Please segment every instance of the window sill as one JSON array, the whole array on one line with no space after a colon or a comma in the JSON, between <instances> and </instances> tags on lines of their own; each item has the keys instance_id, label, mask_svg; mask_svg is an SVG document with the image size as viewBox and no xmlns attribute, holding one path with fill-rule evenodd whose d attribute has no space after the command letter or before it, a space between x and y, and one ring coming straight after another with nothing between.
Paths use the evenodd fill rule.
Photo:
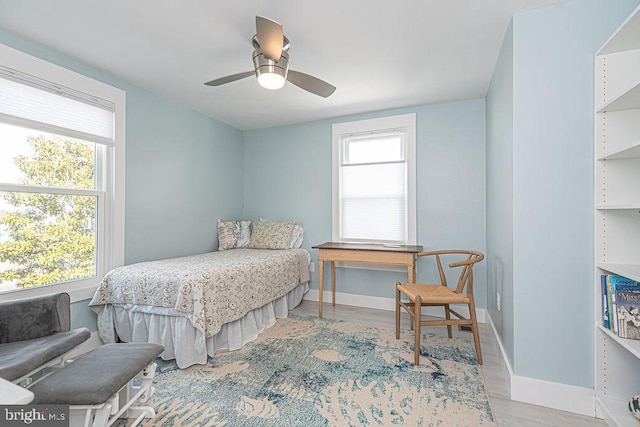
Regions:
<instances>
[{"instance_id":1,"label":"window sill","mask_svg":"<svg viewBox=\"0 0 640 427\"><path fill-rule=\"evenodd\" d=\"M62 292L66 292L70 295L71 303L91 299L93 296L100 282L98 278L93 279L67 283L55 284L31 288L12 290L0 293L0 302L11 301Z\"/></svg>"}]
</instances>

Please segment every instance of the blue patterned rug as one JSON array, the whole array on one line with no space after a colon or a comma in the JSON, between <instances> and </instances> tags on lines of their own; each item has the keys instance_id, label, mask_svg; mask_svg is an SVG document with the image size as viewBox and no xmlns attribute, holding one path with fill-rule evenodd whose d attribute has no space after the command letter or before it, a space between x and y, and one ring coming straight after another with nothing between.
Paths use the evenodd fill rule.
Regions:
<instances>
[{"instance_id":1,"label":"blue patterned rug","mask_svg":"<svg viewBox=\"0 0 640 427\"><path fill-rule=\"evenodd\" d=\"M206 365L197 365L181 370L172 362L160 362L156 379L156 394L153 401L158 415L144 424L150 426L341 426L474 426L495 425L472 343L459 338L451 339L426 333L421 350L421 366L413 366L413 332L404 330L400 340L396 340L394 330L359 323L321 319L315 317L293 316L277 321L276 325L262 333L257 340L236 351L219 354Z\"/></svg>"}]
</instances>

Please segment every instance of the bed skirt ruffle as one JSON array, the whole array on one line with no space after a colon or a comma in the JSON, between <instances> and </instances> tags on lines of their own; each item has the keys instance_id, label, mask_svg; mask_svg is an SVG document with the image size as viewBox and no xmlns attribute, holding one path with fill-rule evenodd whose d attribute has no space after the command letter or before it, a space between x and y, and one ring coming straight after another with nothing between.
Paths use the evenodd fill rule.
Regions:
<instances>
[{"instance_id":1,"label":"bed skirt ruffle","mask_svg":"<svg viewBox=\"0 0 640 427\"><path fill-rule=\"evenodd\" d=\"M188 315L169 309L127 305L105 305L99 316L98 322L101 338L106 342L116 341L113 332L123 342L147 342L161 344L166 348L160 356L165 360L175 359L178 367L183 368L196 364L205 364L208 357L213 357L216 352L224 350L236 350L256 339L261 332L274 325L277 318L284 318L288 316L288 311L300 304L304 295L309 289L309 283L305 282L299 285L286 295L248 313L244 317L223 325L219 333L206 339L193 325Z\"/></svg>"}]
</instances>

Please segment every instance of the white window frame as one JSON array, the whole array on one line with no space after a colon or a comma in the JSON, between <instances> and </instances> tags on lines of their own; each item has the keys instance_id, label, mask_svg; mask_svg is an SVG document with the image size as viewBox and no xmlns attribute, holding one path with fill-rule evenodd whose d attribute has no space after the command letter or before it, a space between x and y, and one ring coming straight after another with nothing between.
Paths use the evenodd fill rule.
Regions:
<instances>
[{"instance_id":1,"label":"white window frame","mask_svg":"<svg viewBox=\"0 0 640 427\"><path fill-rule=\"evenodd\" d=\"M410 114L384 117L350 122L332 124L332 240L336 242L342 241L339 234L340 220L339 204L340 192L340 172L342 161L341 156L343 151L342 142L347 136L394 131L404 132L406 136L407 196L407 241L402 244L415 245L417 240L416 213L416 116L414 112ZM391 267L384 267L385 270L396 270ZM371 241L370 243L382 243L384 242ZM348 267L357 267L357 264L351 265Z\"/></svg>"},{"instance_id":2,"label":"white window frame","mask_svg":"<svg viewBox=\"0 0 640 427\"><path fill-rule=\"evenodd\" d=\"M0 293L0 302L60 292L66 292L70 294L72 302L90 299L102 278L109 270L124 265L125 216L125 115L126 95L124 91L75 72L40 59L4 45L0 44L0 66L49 82L55 85L111 103L114 107L114 139L111 145L97 146L97 161L102 163L102 175L97 176L97 182L104 184L102 189L93 191L94 195L101 199L96 210L98 220L96 253L96 277L24 289L19 289ZM37 191L37 189L19 185L0 184L0 191ZM68 193L74 194L74 190L64 190Z\"/></svg>"}]
</instances>

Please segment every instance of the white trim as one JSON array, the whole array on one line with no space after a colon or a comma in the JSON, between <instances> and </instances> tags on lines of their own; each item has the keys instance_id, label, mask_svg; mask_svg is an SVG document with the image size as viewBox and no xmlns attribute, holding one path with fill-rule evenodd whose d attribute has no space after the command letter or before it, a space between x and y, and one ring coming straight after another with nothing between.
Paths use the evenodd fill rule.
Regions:
<instances>
[{"instance_id":1,"label":"white trim","mask_svg":"<svg viewBox=\"0 0 640 427\"><path fill-rule=\"evenodd\" d=\"M490 315L488 311L486 311L486 320L489 325L498 345L500 352L502 356L501 358L502 364L501 369L506 370L508 374L508 386L511 387L511 379L514 375L513 370L507 357L506 352L502 343L499 335ZM510 388L508 393L511 394Z\"/></svg>"},{"instance_id":2,"label":"white trim","mask_svg":"<svg viewBox=\"0 0 640 427\"><path fill-rule=\"evenodd\" d=\"M87 300L92 298L99 284L100 280L97 276L90 279L47 285L24 289L19 289L11 290L0 293L0 302L11 301L39 296L48 295L60 292L65 292L69 294L71 303Z\"/></svg>"},{"instance_id":3,"label":"white trim","mask_svg":"<svg viewBox=\"0 0 640 427\"><path fill-rule=\"evenodd\" d=\"M511 399L517 401L593 417L596 417L595 407L596 409L595 391L591 389L525 377L514 375L511 379Z\"/></svg>"},{"instance_id":4,"label":"white trim","mask_svg":"<svg viewBox=\"0 0 640 427\"><path fill-rule=\"evenodd\" d=\"M597 417L595 391L591 389L515 375L511 366L505 350L489 313L487 312L487 320L496 339L508 374L508 383L510 387L510 396L511 400L555 409L592 417Z\"/></svg>"}]
</instances>

